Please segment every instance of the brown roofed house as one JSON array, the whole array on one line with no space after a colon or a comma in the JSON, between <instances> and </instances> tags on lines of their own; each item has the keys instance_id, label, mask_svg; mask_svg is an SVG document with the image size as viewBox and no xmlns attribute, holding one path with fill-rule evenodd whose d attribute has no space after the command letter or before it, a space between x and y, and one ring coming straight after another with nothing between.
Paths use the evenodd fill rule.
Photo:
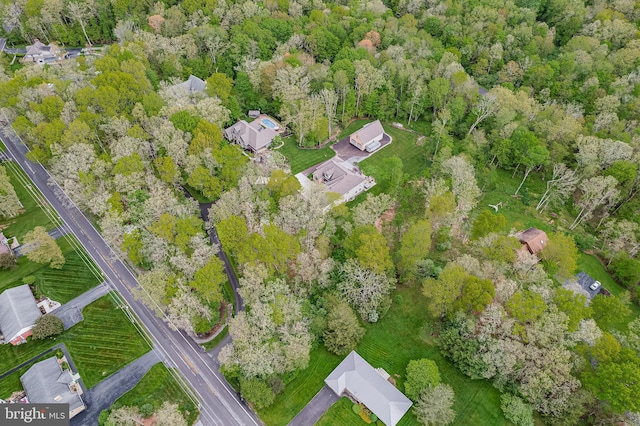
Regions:
<instances>
[{"instance_id":1,"label":"brown roofed house","mask_svg":"<svg viewBox=\"0 0 640 426\"><path fill-rule=\"evenodd\" d=\"M521 232L516 235L523 246L522 250L528 250L532 254L537 254L544 249L548 241L548 238L545 232L536 228L530 228L526 230Z\"/></svg>"}]
</instances>

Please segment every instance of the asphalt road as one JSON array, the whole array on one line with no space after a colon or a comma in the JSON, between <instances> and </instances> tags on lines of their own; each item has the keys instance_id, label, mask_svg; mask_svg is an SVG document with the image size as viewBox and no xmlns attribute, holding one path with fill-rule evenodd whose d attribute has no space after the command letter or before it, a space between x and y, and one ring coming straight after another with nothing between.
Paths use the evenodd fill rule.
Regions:
<instances>
[{"instance_id":1,"label":"asphalt road","mask_svg":"<svg viewBox=\"0 0 640 426\"><path fill-rule=\"evenodd\" d=\"M128 305L123 308L131 310L147 330L160 356L165 364L177 368L190 385L200 402L200 420L203 425L220 425L224 426L241 425L258 425L262 422L249 408L240 401L236 393L228 384L210 357L184 333L173 331L147 307L133 298L131 290L139 286L133 274L111 249L89 221L70 199L51 178L47 171L39 164L28 161L25 156L28 150L9 130L0 138L6 146L9 154L31 179L71 231L79 240L93 260L104 273L110 286L119 292ZM50 188L46 182L52 183Z\"/></svg>"}]
</instances>

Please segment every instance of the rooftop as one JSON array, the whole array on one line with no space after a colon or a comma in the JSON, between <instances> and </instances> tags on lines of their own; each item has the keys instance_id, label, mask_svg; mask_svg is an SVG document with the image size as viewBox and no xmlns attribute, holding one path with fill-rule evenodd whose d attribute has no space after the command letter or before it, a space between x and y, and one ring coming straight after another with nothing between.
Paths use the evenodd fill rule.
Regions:
<instances>
[{"instance_id":1,"label":"rooftop","mask_svg":"<svg viewBox=\"0 0 640 426\"><path fill-rule=\"evenodd\" d=\"M27 284L5 290L0 296L0 329L6 342L14 337L22 330L27 327L33 326L37 318L41 317L41 313L29 286Z\"/></svg>"},{"instance_id":2,"label":"rooftop","mask_svg":"<svg viewBox=\"0 0 640 426\"><path fill-rule=\"evenodd\" d=\"M382 421L389 426L395 426L409 409L413 403L393 385L382 377L370 364L353 350L325 380L326 385L339 395L347 392L370 410Z\"/></svg>"},{"instance_id":3,"label":"rooftop","mask_svg":"<svg viewBox=\"0 0 640 426\"><path fill-rule=\"evenodd\" d=\"M74 382L69 371L63 371L55 356L46 359L35 364L24 374L20 378L29 401L33 403L68 403L70 412L84 406L82 399L76 392L71 391L69 385Z\"/></svg>"}]
</instances>

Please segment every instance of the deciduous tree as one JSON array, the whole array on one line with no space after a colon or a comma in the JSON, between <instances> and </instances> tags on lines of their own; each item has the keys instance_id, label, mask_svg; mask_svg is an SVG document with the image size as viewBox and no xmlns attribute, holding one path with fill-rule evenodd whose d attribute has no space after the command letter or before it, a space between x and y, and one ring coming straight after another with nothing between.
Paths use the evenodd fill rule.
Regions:
<instances>
[{"instance_id":1,"label":"deciduous tree","mask_svg":"<svg viewBox=\"0 0 640 426\"><path fill-rule=\"evenodd\" d=\"M31 261L38 263L49 263L51 268L60 269L64 266L65 259L60 248L55 241L47 232L45 228L41 226L37 226L33 230L28 232L25 236L22 251Z\"/></svg>"},{"instance_id":2,"label":"deciduous tree","mask_svg":"<svg viewBox=\"0 0 640 426\"><path fill-rule=\"evenodd\" d=\"M350 306L342 300L335 300L330 307L327 319L327 327L323 335L323 341L328 350L338 355L345 355L354 350L362 337L364 336L365 330L360 324L356 316Z\"/></svg>"},{"instance_id":3,"label":"deciduous tree","mask_svg":"<svg viewBox=\"0 0 640 426\"><path fill-rule=\"evenodd\" d=\"M423 391L420 396L414 408L416 416L421 423L428 426L445 425L453 423L456 417L456 414L452 407L453 405L455 396L452 387L446 384L440 384L432 389Z\"/></svg>"},{"instance_id":4,"label":"deciduous tree","mask_svg":"<svg viewBox=\"0 0 640 426\"><path fill-rule=\"evenodd\" d=\"M417 360L411 360L407 366L406 370L405 393L409 398L415 401L419 399L421 393L426 390L430 390L439 385L441 380L438 368L435 362L429 359L424 358Z\"/></svg>"}]
</instances>

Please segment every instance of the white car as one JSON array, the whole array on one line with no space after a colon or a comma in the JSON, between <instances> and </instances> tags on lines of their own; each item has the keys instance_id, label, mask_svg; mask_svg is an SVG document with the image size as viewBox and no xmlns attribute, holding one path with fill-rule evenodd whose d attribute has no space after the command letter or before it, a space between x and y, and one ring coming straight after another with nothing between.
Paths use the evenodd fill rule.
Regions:
<instances>
[{"instance_id":1,"label":"white car","mask_svg":"<svg viewBox=\"0 0 640 426\"><path fill-rule=\"evenodd\" d=\"M599 289L601 285L602 284L598 281L596 281L592 284L591 284L589 288L593 291L595 291Z\"/></svg>"}]
</instances>

